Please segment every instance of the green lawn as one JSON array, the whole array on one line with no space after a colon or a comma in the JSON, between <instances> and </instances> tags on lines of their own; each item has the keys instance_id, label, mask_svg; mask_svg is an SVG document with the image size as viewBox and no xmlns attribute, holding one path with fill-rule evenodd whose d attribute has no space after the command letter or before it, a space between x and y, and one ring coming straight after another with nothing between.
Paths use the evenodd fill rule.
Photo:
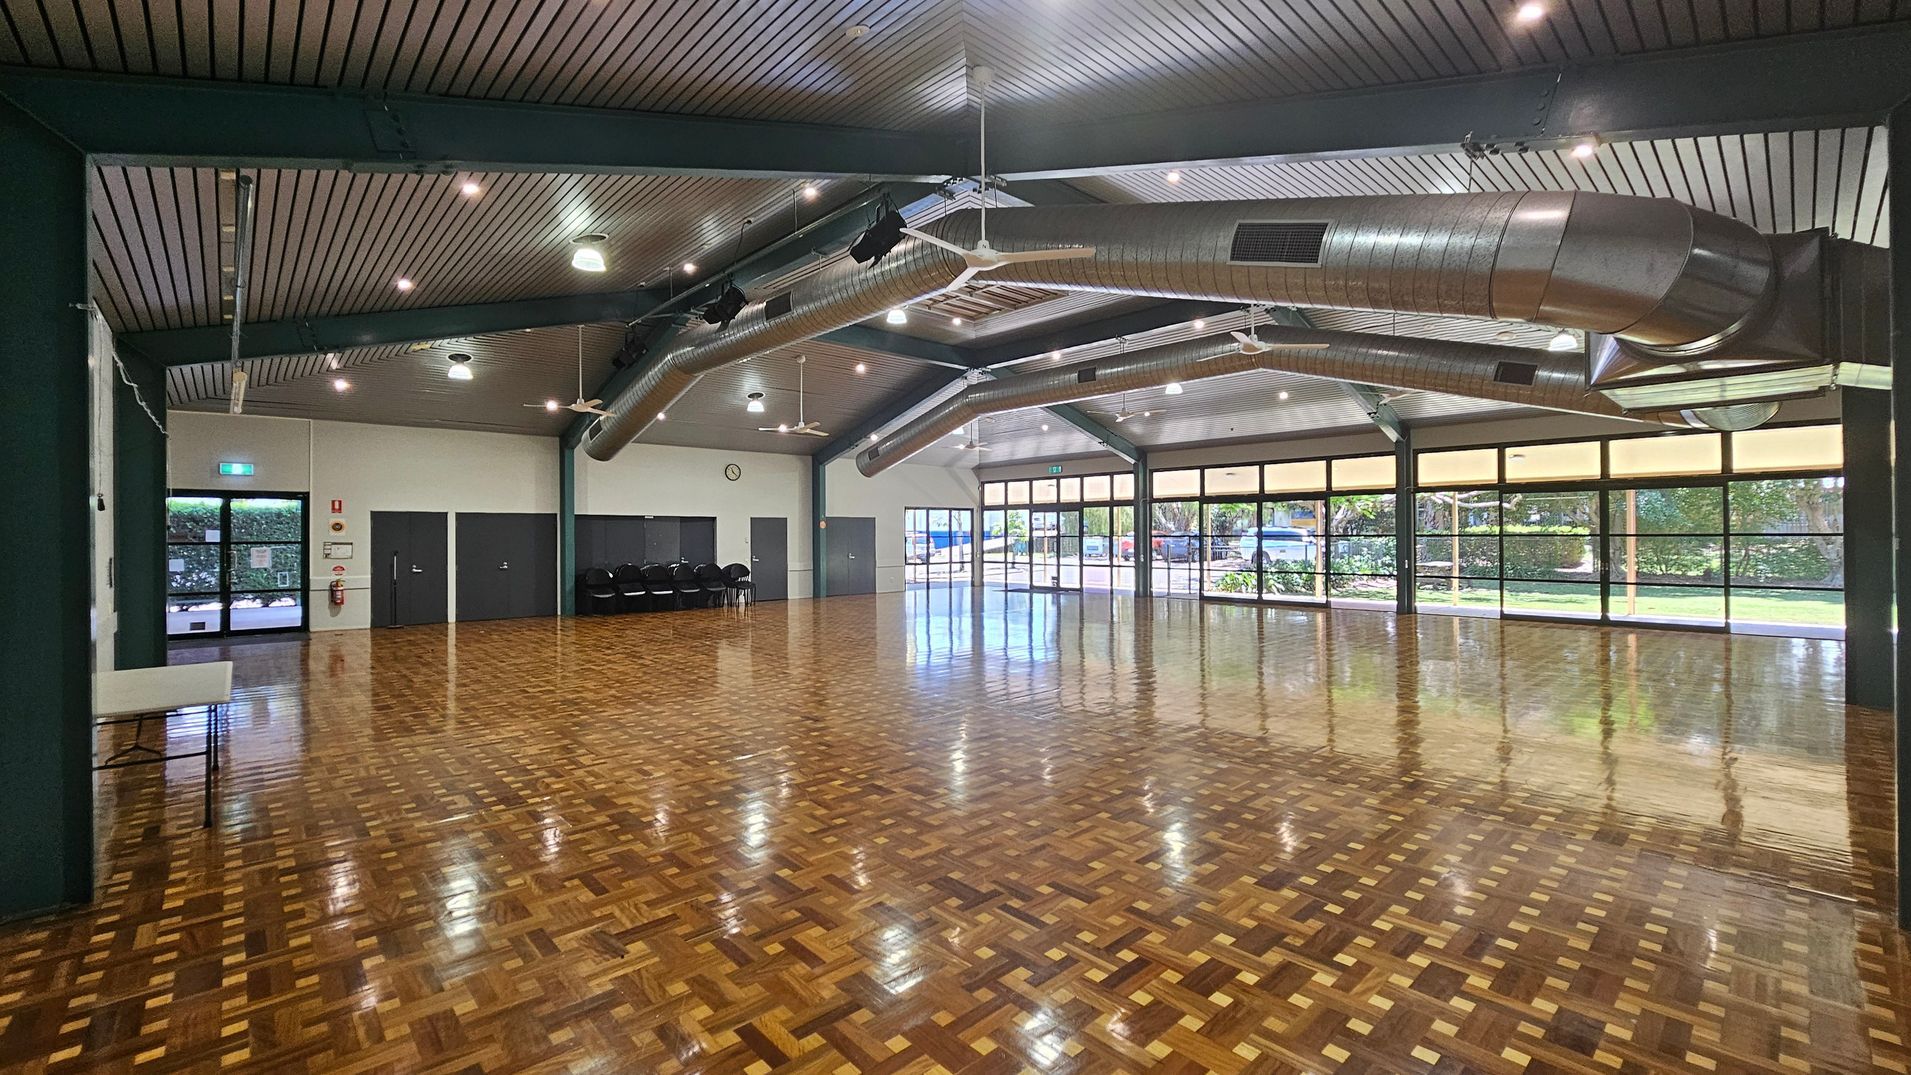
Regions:
<instances>
[{"instance_id":1,"label":"green lawn","mask_svg":"<svg viewBox=\"0 0 1911 1075\"><path fill-rule=\"evenodd\" d=\"M1844 625L1844 605L1842 592L1734 589L1732 599L1733 622L1837 627ZM1589 587L1506 582L1505 610L1543 614L1598 615L1597 591ZM1722 604L1717 594L1701 591L1685 593L1665 588L1641 587L1633 614L1642 617L1718 622ZM1501 606L1501 595L1496 588L1467 588L1463 582L1457 606L1464 608L1492 608ZM1422 579L1418 598L1423 605L1453 605L1451 591L1444 582ZM1625 615L1623 590L1615 588L1612 597L1615 615Z\"/></svg>"}]
</instances>

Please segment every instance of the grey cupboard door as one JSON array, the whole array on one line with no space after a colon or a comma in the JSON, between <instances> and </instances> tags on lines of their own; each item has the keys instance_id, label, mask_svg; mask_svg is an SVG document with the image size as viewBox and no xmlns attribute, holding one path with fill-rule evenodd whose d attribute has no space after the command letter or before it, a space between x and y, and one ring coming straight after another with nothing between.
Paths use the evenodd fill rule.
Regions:
<instances>
[{"instance_id":1,"label":"grey cupboard door","mask_svg":"<svg viewBox=\"0 0 1911 1075\"><path fill-rule=\"evenodd\" d=\"M755 585L754 599L759 600L785 600L788 596L788 520L783 517L752 517L750 533L750 579Z\"/></svg>"},{"instance_id":2,"label":"grey cupboard door","mask_svg":"<svg viewBox=\"0 0 1911 1075\"><path fill-rule=\"evenodd\" d=\"M679 520L675 517L645 517L644 522L644 534L645 544L644 561L663 564L675 563L680 557L680 543Z\"/></svg>"},{"instance_id":3,"label":"grey cupboard door","mask_svg":"<svg viewBox=\"0 0 1911 1075\"><path fill-rule=\"evenodd\" d=\"M536 513L459 513L457 521L457 614L460 621L555 615L556 608L556 516Z\"/></svg>"},{"instance_id":4,"label":"grey cupboard door","mask_svg":"<svg viewBox=\"0 0 1911 1075\"><path fill-rule=\"evenodd\" d=\"M875 519L871 517L829 517L828 521L827 554L827 591L830 596L875 593Z\"/></svg>"},{"instance_id":5,"label":"grey cupboard door","mask_svg":"<svg viewBox=\"0 0 1911 1075\"><path fill-rule=\"evenodd\" d=\"M371 614L373 627L417 625L445 622L448 596L447 517L444 513L389 511L371 513Z\"/></svg>"}]
</instances>

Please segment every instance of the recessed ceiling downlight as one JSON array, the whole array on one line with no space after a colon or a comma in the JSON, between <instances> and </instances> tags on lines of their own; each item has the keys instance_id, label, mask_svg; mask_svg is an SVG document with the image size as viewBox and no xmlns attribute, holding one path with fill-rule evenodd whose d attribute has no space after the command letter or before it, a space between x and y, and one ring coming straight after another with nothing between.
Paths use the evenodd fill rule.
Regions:
<instances>
[{"instance_id":1,"label":"recessed ceiling downlight","mask_svg":"<svg viewBox=\"0 0 1911 1075\"><path fill-rule=\"evenodd\" d=\"M462 381L469 381L473 379L473 373L470 366L471 356L463 353L454 353L449 356L449 364L446 371L448 379Z\"/></svg>"},{"instance_id":2,"label":"recessed ceiling downlight","mask_svg":"<svg viewBox=\"0 0 1911 1075\"><path fill-rule=\"evenodd\" d=\"M607 240L607 236L600 233L588 233L579 235L572 240L574 247L572 259L572 267L580 271L599 273L606 271L607 262L603 247Z\"/></svg>"}]
</instances>

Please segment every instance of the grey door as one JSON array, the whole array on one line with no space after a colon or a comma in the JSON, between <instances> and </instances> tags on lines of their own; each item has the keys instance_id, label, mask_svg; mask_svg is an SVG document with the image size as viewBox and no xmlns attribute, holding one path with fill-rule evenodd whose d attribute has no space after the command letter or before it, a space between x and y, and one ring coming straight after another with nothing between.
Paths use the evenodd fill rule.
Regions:
<instances>
[{"instance_id":1,"label":"grey door","mask_svg":"<svg viewBox=\"0 0 1911 1075\"><path fill-rule=\"evenodd\" d=\"M830 517L827 521L827 591L830 596L875 593L875 519L871 517Z\"/></svg>"},{"instance_id":2,"label":"grey door","mask_svg":"<svg viewBox=\"0 0 1911 1075\"><path fill-rule=\"evenodd\" d=\"M372 512L371 517L371 610L373 627L445 623L448 591L447 516L441 512Z\"/></svg>"},{"instance_id":3,"label":"grey door","mask_svg":"<svg viewBox=\"0 0 1911 1075\"><path fill-rule=\"evenodd\" d=\"M678 519L680 548L680 555L693 564L713 563L716 559L716 519L704 517L682 517Z\"/></svg>"},{"instance_id":4,"label":"grey door","mask_svg":"<svg viewBox=\"0 0 1911 1075\"><path fill-rule=\"evenodd\" d=\"M766 518L752 517L750 533L750 579L755 585L755 600L785 600L788 595L787 519L782 517Z\"/></svg>"},{"instance_id":5,"label":"grey door","mask_svg":"<svg viewBox=\"0 0 1911 1075\"><path fill-rule=\"evenodd\" d=\"M491 513L459 513L457 523L457 618L461 621L555 615L556 608L555 553L556 549L555 516L546 514Z\"/></svg>"}]
</instances>

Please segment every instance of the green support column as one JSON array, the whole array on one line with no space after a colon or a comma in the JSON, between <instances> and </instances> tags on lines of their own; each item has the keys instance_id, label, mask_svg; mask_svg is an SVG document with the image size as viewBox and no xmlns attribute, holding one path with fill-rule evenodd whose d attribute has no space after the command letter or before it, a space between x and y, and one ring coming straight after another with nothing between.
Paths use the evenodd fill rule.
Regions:
<instances>
[{"instance_id":1,"label":"green support column","mask_svg":"<svg viewBox=\"0 0 1911 1075\"><path fill-rule=\"evenodd\" d=\"M1400 614L1413 614L1416 610L1415 577L1417 573L1417 550L1414 533L1416 510L1411 429L1401 426L1394 443L1396 468L1395 490L1396 548L1396 611Z\"/></svg>"},{"instance_id":2,"label":"green support column","mask_svg":"<svg viewBox=\"0 0 1911 1075\"><path fill-rule=\"evenodd\" d=\"M1891 114L1888 135L1891 283L1892 435L1896 464L1893 474L1893 523L1896 618L1901 627L1895 634L1893 658L1894 676L1895 778L1898 789L1911 788L1911 726L1905 719L1911 696L1911 625L1911 541L1906 541L1906 531L1911 528L1911 104L1902 104ZM1901 928L1911 929L1911 841L1911 795L1896 795L1897 919Z\"/></svg>"},{"instance_id":3,"label":"green support column","mask_svg":"<svg viewBox=\"0 0 1911 1075\"><path fill-rule=\"evenodd\" d=\"M559 582L560 616L574 616L576 604L576 452L563 436L556 440L559 452L560 493L558 558L560 577Z\"/></svg>"},{"instance_id":4,"label":"green support column","mask_svg":"<svg viewBox=\"0 0 1911 1075\"><path fill-rule=\"evenodd\" d=\"M1848 388L1841 392L1845 470L1845 524L1846 700L1853 704L1889 709L1893 698L1892 617L1892 524L1891 461L1887 448L1891 427L1891 398L1887 392Z\"/></svg>"},{"instance_id":5,"label":"green support column","mask_svg":"<svg viewBox=\"0 0 1911 1075\"><path fill-rule=\"evenodd\" d=\"M153 421L167 422L164 368L136 352L121 348L118 357L126 378L115 375L114 414L114 590L117 602L116 666L121 669L164 666L167 662L165 608L167 586L165 500L168 483L165 433Z\"/></svg>"},{"instance_id":6,"label":"green support column","mask_svg":"<svg viewBox=\"0 0 1911 1075\"><path fill-rule=\"evenodd\" d=\"M810 529L812 544L812 595L818 599L828 596L827 577L827 531L823 524L827 518L826 464L819 461L818 457L811 456L811 500Z\"/></svg>"},{"instance_id":7,"label":"green support column","mask_svg":"<svg viewBox=\"0 0 1911 1075\"><path fill-rule=\"evenodd\" d=\"M1152 581L1153 560L1152 545L1152 495L1146 451L1138 451L1133 470L1135 491L1134 506L1134 548L1133 559L1135 575L1134 597L1141 598L1153 596Z\"/></svg>"},{"instance_id":8,"label":"green support column","mask_svg":"<svg viewBox=\"0 0 1911 1075\"><path fill-rule=\"evenodd\" d=\"M0 223L0 324L5 325L0 407L5 466L0 468L0 502L11 507L10 539L31 558L9 574L0 615L12 628L0 653L0 679L8 694L0 719L0 918L88 901L92 893L91 697L89 671L91 563L90 517L88 321L80 306L88 301L88 173L83 154L9 103L0 99L0 140L6 163L0 167Z\"/></svg>"}]
</instances>

